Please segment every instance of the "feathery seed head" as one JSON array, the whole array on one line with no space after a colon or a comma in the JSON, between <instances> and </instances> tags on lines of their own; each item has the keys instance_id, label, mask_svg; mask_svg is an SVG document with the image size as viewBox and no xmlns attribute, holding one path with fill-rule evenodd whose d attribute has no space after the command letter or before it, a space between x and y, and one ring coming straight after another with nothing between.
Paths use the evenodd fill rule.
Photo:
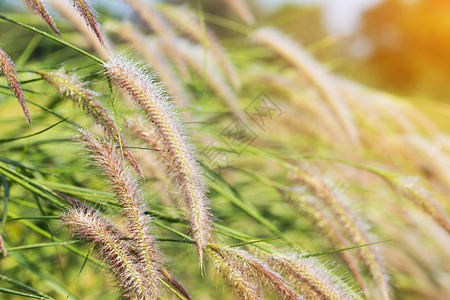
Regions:
<instances>
[{"instance_id":1,"label":"feathery seed head","mask_svg":"<svg viewBox=\"0 0 450 300\"><path fill-rule=\"evenodd\" d=\"M362 224L360 220L353 210L347 206L344 199L331 187L321 178L302 172L297 172L294 176L297 181L303 183L317 199L321 201L324 205L328 207L342 227L343 232L349 240L358 245L370 244L372 241L367 231L366 225ZM383 299L390 299L389 290L389 283L384 264L382 262L381 254L374 247L363 247L358 250L359 255L368 267L372 275L377 282L383 295Z\"/></svg>"},{"instance_id":2,"label":"feathery seed head","mask_svg":"<svg viewBox=\"0 0 450 300\"><path fill-rule=\"evenodd\" d=\"M306 76L316 87L319 92L327 103L331 111L335 116L335 120L347 134L350 141L356 145L359 138L357 129L348 106L338 91L335 83L322 66L316 62L312 56L299 45L275 28L260 28L252 36L253 40L270 48L293 65L302 76Z\"/></svg>"},{"instance_id":3,"label":"feathery seed head","mask_svg":"<svg viewBox=\"0 0 450 300\"><path fill-rule=\"evenodd\" d=\"M348 287L329 271L327 267L314 258L302 258L297 254L293 254L286 256L276 255L275 254L267 256L268 264L273 268L285 276L296 288L300 290L303 295L309 298L320 299L338 300L351 299L356 299L356 295Z\"/></svg>"},{"instance_id":4,"label":"feathery seed head","mask_svg":"<svg viewBox=\"0 0 450 300\"><path fill-rule=\"evenodd\" d=\"M161 86L155 83L154 79L135 64L125 59L122 54L111 58L105 65L106 73L112 81L131 96L136 104L144 111L147 117L151 122L156 135L161 142L161 154L166 156L168 167L173 173L182 197L187 207L193 235L196 243L201 264L203 260L203 251L207 243L211 238L212 225L211 216L208 207L208 200L206 196L206 188L200 167L195 159L192 149L173 108Z\"/></svg>"},{"instance_id":5,"label":"feathery seed head","mask_svg":"<svg viewBox=\"0 0 450 300\"><path fill-rule=\"evenodd\" d=\"M286 281L286 279L278 273L274 271L263 261L254 255L246 251L234 248L217 245L213 244L209 244L208 247L219 255L223 261L230 265L235 270L239 270L246 280L252 279L257 281L261 290L268 287L282 299L291 300L296 299L300 300L304 298L298 294L292 287L290 283Z\"/></svg>"},{"instance_id":6,"label":"feathery seed head","mask_svg":"<svg viewBox=\"0 0 450 300\"><path fill-rule=\"evenodd\" d=\"M83 108L96 124L100 125L106 136L114 141L114 142L123 146L122 150L124 155L139 175L142 175L140 168L133 155L129 149L126 149L126 145L124 137L120 134L115 121L111 115L111 112L103 106L101 102L97 101L96 98L100 96L100 94L85 87L86 83L82 81L75 75L69 75L61 68L58 72L35 72L58 89L58 93L72 100Z\"/></svg>"},{"instance_id":7,"label":"feathery seed head","mask_svg":"<svg viewBox=\"0 0 450 300\"><path fill-rule=\"evenodd\" d=\"M124 166L122 159L115 146L97 138L87 131L80 129L82 134L79 138L85 145L88 150L93 154L97 164L108 177L112 188L116 195L123 209L129 225L128 229L131 237L133 238L136 249L136 258L141 262L148 277L152 292L149 296L153 299L157 296L159 289L159 284L161 260L154 237L150 233L150 218L145 214L146 208L142 194L135 181Z\"/></svg>"},{"instance_id":8,"label":"feathery seed head","mask_svg":"<svg viewBox=\"0 0 450 300\"><path fill-rule=\"evenodd\" d=\"M2 71L7 80L10 87L18 100L29 123L31 126L31 119L30 114L28 108L26 104L25 97L20 84L17 77L17 73L15 69L12 61L6 53L0 48L0 71Z\"/></svg>"},{"instance_id":9,"label":"feathery seed head","mask_svg":"<svg viewBox=\"0 0 450 300\"><path fill-rule=\"evenodd\" d=\"M97 213L89 209L72 208L63 214L62 218L62 225L66 226L72 233L75 238L80 238L94 243L98 246L101 258L109 267L119 285L124 292L126 297L141 299L156 299L156 297L152 297L155 293L152 289L153 287L150 280L143 271L144 267L140 261L132 255L132 251L131 244L128 240L124 239L124 235L119 232L114 225Z\"/></svg>"},{"instance_id":10,"label":"feathery seed head","mask_svg":"<svg viewBox=\"0 0 450 300\"><path fill-rule=\"evenodd\" d=\"M101 43L101 44L105 45L105 43L101 29L97 19L97 13L88 2L87 0L73 0L73 4L85 21L88 26L92 29Z\"/></svg>"},{"instance_id":11,"label":"feathery seed head","mask_svg":"<svg viewBox=\"0 0 450 300\"><path fill-rule=\"evenodd\" d=\"M34 13L39 14L46 23L51 27L54 32L60 36L62 36L61 35L54 22L52 18L49 14L44 4L41 0L24 0L27 5Z\"/></svg>"},{"instance_id":12,"label":"feathery seed head","mask_svg":"<svg viewBox=\"0 0 450 300\"><path fill-rule=\"evenodd\" d=\"M214 250L214 247L207 247L206 252L211 260L212 259L216 267L223 276L227 282L229 286L233 289L236 295L239 299L251 300L262 299L262 295L258 286L254 279L250 277L238 266L226 256L219 252Z\"/></svg>"}]
</instances>

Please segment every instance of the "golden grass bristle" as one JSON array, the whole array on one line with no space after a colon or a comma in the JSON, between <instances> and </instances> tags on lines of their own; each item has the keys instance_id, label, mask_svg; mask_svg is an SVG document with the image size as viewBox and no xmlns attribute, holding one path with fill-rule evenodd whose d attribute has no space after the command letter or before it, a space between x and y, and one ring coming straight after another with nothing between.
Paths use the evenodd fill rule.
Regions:
<instances>
[{"instance_id":1,"label":"golden grass bristle","mask_svg":"<svg viewBox=\"0 0 450 300\"><path fill-rule=\"evenodd\" d=\"M167 160L167 156L159 150L162 149L160 143L161 143L152 126L147 126L146 122L139 119L135 121L128 119L124 123L125 129L128 131L129 135L138 141L141 141L143 146L149 149L153 149L155 151L140 151L135 155L143 171L146 178L151 178L155 181L152 186L159 195L162 203L167 206L171 206L180 204L171 196L171 185L173 178L170 169L168 172L167 167L171 165L170 161Z\"/></svg>"},{"instance_id":2,"label":"golden grass bristle","mask_svg":"<svg viewBox=\"0 0 450 300\"><path fill-rule=\"evenodd\" d=\"M55 33L61 37L61 35L54 22L52 18L48 12L44 4L41 0L24 0L27 5L34 13L39 14L42 18L52 29Z\"/></svg>"},{"instance_id":3,"label":"golden grass bristle","mask_svg":"<svg viewBox=\"0 0 450 300\"><path fill-rule=\"evenodd\" d=\"M305 195L304 190L294 187L288 191L282 191L283 197L286 201L309 219L328 239L335 249L343 249L350 246L348 242L336 228L329 216L323 210L314 199ZM363 276L359 270L355 259L351 253L347 251L338 252L354 276L363 292L368 294L368 290L363 280Z\"/></svg>"},{"instance_id":4,"label":"golden grass bristle","mask_svg":"<svg viewBox=\"0 0 450 300\"><path fill-rule=\"evenodd\" d=\"M450 176L449 172L450 168L450 156L442 151L441 147L432 140L429 139L417 134L408 134L401 138L401 142L409 147L404 148L406 152L410 161L412 161L428 180L438 183L442 189L447 193L450 193Z\"/></svg>"},{"instance_id":5,"label":"golden grass bristle","mask_svg":"<svg viewBox=\"0 0 450 300\"><path fill-rule=\"evenodd\" d=\"M272 270L265 262L249 252L231 247L213 244L209 244L208 247L219 255L223 261L229 265L233 266L233 269L238 270L248 278L257 281L262 290L269 288L281 299L292 300L298 299L299 300L303 299L291 286L289 282L282 276L278 273Z\"/></svg>"},{"instance_id":6,"label":"golden grass bristle","mask_svg":"<svg viewBox=\"0 0 450 300\"><path fill-rule=\"evenodd\" d=\"M438 224L445 230L450 234L450 219L437 201L431 197L429 192L419 185L417 178L411 177L385 176L382 176L386 181L393 189L398 191L402 196L411 201L419 207L428 215Z\"/></svg>"},{"instance_id":7,"label":"golden grass bristle","mask_svg":"<svg viewBox=\"0 0 450 300\"><path fill-rule=\"evenodd\" d=\"M302 76L306 76L314 85L323 97L332 112L346 134L350 142L355 145L358 144L358 131L356 125L354 124L350 110L347 104L338 92L336 85L331 77L326 72L324 68L318 63L314 59L311 55L304 50L299 45L275 28L261 28L254 32L252 36L253 40L269 48L292 64Z\"/></svg>"},{"instance_id":8,"label":"golden grass bristle","mask_svg":"<svg viewBox=\"0 0 450 300\"><path fill-rule=\"evenodd\" d=\"M348 140L343 135L339 125L331 112L326 105L326 104L321 101L317 94L313 92L311 88L305 88L300 86L294 80L280 74L275 73L271 74L265 74L257 74L255 80L256 84L262 84L261 88L267 88L269 85L271 89L271 93L278 92L283 95L282 100L286 101L291 106L296 108L296 113L308 115L308 119L313 123L316 128L321 128L321 134L316 137L323 139L326 135L330 141L344 142Z\"/></svg>"},{"instance_id":9,"label":"golden grass bristle","mask_svg":"<svg viewBox=\"0 0 450 300\"><path fill-rule=\"evenodd\" d=\"M253 279L249 278L245 273L242 268L237 267L235 263L229 260L226 255L225 255L219 251L214 251L213 248L207 247L206 252L209 257L213 262L215 266L219 271L222 275L228 284L233 290L235 294L238 299L251 300L256 300L263 299L259 288Z\"/></svg>"},{"instance_id":10,"label":"golden grass bristle","mask_svg":"<svg viewBox=\"0 0 450 300\"><path fill-rule=\"evenodd\" d=\"M7 251L4 245L3 237L0 234L0 249L4 258L5 257L7 256Z\"/></svg>"},{"instance_id":11,"label":"golden grass bristle","mask_svg":"<svg viewBox=\"0 0 450 300\"><path fill-rule=\"evenodd\" d=\"M203 50L200 45L195 45L183 39L180 38L176 40L177 47L182 57L189 65L192 69L206 80L206 82L219 98L221 98L230 109L234 115L242 119L246 118L239 105L238 99L234 91L229 86L220 73L209 57L209 53ZM202 57L206 54L206 58Z\"/></svg>"},{"instance_id":12,"label":"golden grass bristle","mask_svg":"<svg viewBox=\"0 0 450 300\"><path fill-rule=\"evenodd\" d=\"M345 300L356 299L358 298L355 293L348 288L338 277L330 272L325 265L320 264L318 260L312 257L306 258L302 258L299 254L296 253L284 256L275 254L267 255L266 259L269 265L275 270L281 274L295 286L301 293L307 299L338 300Z\"/></svg>"},{"instance_id":13,"label":"golden grass bristle","mask_svg":"<svg viewBox=\"0 0 450 300\"><path fill-rule=\"evenodd\" d=\"M26 118L31 126L31 119L29 111L26 102L25 97L20 84L18 80L17 73L14 67L14 64L8 55L0 48L0 70L3 74L7 80L8 84L18 100L18 101L21 106Z\"/></svg>"},{"instance_id":14,"label":"golden grass bristle","mask_svg":"<svg viewBox=\"0 0 450 300\"><path fill-rule=\"evenodd\" d=\"M135 299L156 299L156 297L151 297L151 291L148 285L148 277L144 275L141 262L132 255L130 244L127 240L122 239L123 236L115 230L115 226L92 210L79 208L71 208L61 216L62 221L62 225L66 226L75 238L80 238L94 243L99 249L101 258L108 266L125 295L126 298Z\"/></svg>"}]
</instances>

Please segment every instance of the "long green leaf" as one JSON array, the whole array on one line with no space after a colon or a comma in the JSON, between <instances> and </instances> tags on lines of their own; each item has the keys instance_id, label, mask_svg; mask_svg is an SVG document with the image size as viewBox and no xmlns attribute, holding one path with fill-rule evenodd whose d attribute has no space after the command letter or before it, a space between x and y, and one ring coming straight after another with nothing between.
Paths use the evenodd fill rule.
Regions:
<instances>
[{"instance_id":1,"label":"long green leaf","mask_svg":"<svg viewBox=\"0 0 450 300\"><path fill-rule=\"evenodd\" d=\"M104 62L99 58L63 40L57 37L51 35L44 31L38 29L34 27L18 21L12 19L0 14L0 19L2 19L8 22L12 23L30 30L42 35L59 43L84 55L95 61L101 65L103 65Z\"/></svg>"},{"instance_id":2,"label":"long green leaf","mask_svg":"<svg viewBox=\"0 0 450 300\"><path fill-rule=\"evenodd\" d=\"M39 299L53 299L53 298L29 286L25 284L14 279L8 277L4 275L0 274L0 280L2 280L8 283L25 290L39 297Z\"/></svg>"},{"instance_id":3,"label":"long green leaf","mask_svg":"<svg viewBox=\"0 0 450 300\"><path fill-rule=\"evenodd\" d=\"M31 137L36 136L45 132L49 130L63 122L67 120L69 118L66 118L42 130L32 134L24 136L9 138L4 139L0 139L0 144L5 143L6 143L22 139L25 139Z\"/></svg>"}]
</instances>

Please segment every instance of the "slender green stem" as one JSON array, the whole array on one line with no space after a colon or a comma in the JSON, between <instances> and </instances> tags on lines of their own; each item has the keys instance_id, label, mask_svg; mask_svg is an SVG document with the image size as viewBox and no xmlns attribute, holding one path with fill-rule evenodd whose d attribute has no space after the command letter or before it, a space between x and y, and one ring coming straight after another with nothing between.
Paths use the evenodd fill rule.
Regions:
<instances>
[{"instance_id":1,"label":"slender green stem","mask_svg":"<svg viewBox=\"0 0 450 300\"><path fill-rule=\"evenodd\" d=\"M8 22L12 23L30 30L42 35L57 42L78 52L84 55L97 62L98 64L102 65L105 63L101 59L65 41L57 37L53 36L46 32L38 29L34 27L21 22L9 18L5 16L0 14L0 19L2 19Z\"/></svg>"}]
</instances>

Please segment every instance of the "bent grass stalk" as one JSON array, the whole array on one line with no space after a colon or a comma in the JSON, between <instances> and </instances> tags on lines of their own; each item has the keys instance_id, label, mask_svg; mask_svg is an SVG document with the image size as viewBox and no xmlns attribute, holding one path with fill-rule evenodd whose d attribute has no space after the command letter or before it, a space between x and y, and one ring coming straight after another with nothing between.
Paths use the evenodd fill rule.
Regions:
<instances>
[{"instance_id":1,"label":"bent grass stalk","mask_svg":"<svg viewBox=\"0 0 450 300\"><path fill-rule=\"evenodd\" d=\"M246 25L254 25L256 21L254 16L243 0L226 0L226 1L230 7L234 9L235 11L241 18L243 20L248 24Z\"/></svg>"},{"instance_id":2,"label":"bent grass stalk","mask_svg":"<svg viewBox=\"0 0 450 300\"><path fill-rule=\"evenodd\" d=\"M338 274L336 270L327 271L328 267L319 265L307 257L340 252L346 264L358 278L362 271L357 269L355 262L345 250L358 249L355 254L360 255L369 272L364 272L364 280L368 282L372 277L375 284L369 285L369 291L378 289L385 294L385 290L380 283L372 265L377 258L377 252L364 241L374 240L360 223L365 218L362 212L355 213L351 207L346 205L346 197L342 198L333 185L325 182L322 176L315 178L308 174L304 175L298 167L291 162L300 159L312 159L314 155L294 153L317 153L329 157L344 144L348 144L351 134L341 135L346 130L345 120L353 124L353 116L359 126L355 136L362 143L358 144L360 152L349 146L345 155L355 155L358 159L373 159L372 163L380 164L388 168L401 169L402 164L425 172L419 173L422 179L429 180L425 184L441 183L440 188L448 188L449 181L443 167L448 160L446 150L433 157L433 163L424 165L424 161L432 156L434 150L430 145L434 134L439 132L420 120L420 115L410 114L406 108L401 106L395 98L377 94L359 87L355 90L348 88L340 79L328 74L323 74L324 70L320 70L320 65L311 57L313 64L300 66L293 61L295 56L270 46L276 52L281 54L294 68L279 70L280 77L294 75L292 82L295 87L287 86L277 90L283 95L275 98L281 107L297 107L295 111L286 114L282 120L274 120L270 133L282 133L286 138L265 135L258 142L259 147L269 147L271 154L261 149L255 149L250 145L240 154L242 159L235 161L236 167L230 168L227 172L211 175L212 197L218 199L219 216L224 222L225 226L216 225L217 231L231 233L231 230L223 230L229 221L247 222L248 220L232 210L231 202L260 223L251 224L246 230L253 231L250 237L245 234L230 234L223 239L235 239L240 242L230 247L210 244L214 238L211 219L203 176L187 137L170 104L166 103L167 96L160 86L152 81L149 85L138 83L147 80L135 72L129 72L128 65L118 71L128 74L129 82L117 75L109 75L111 80L118 84L122 90L138 99L135 103L146 111L148 123L138 124L137 129L131 126L131 134L160 151L152 151L151 154L159 155L163 158L157 160L161 165L156 168L160 173L148 179L164 186L165 191L169 191L168 179L172 178L176 184L180 197L188 208L189 223L191 224L193 238L177 230L176 226L186 227L188 222L179 218L180 211L173 207L150 210L139 204L144 198L131 173L123 166L125 162L114 142L110 144L101 139L91 140L91 148L113 159L108 162L104 162L103 169L109 173L109 179L113 178L112 185L122 206L127 224L131 231L124 229L120 231L107 218L79 203L67 199L49 188L62 189L59 191L80 191L94 181L82 174L83 169L78 165L72 154L62 150L66 150L58 135L65 132L56 124L30 135L20 134L16 137L2 137L0 141L7 154L11 153L11 159L26 158L26 162L21 163L0 157L0 170L7 180L15 184L11 205L12 210L3 214L15 217L7 221L17 220L27 225L25 229L29 230L40 238L53 239L52 233L30 222L26 224L24 219L34 219L40 222L50 219L45 217L34 216L37 204L29 202L34 196L53 202L43 208L54 217L70 203L73 207L68 212L71 216L64 214L63 218L74 235L88 240L98 246L101 256L112 261L110 267L125 297L137 299L155 299L162 296L159 291L165 286L180 298L191 299L179 282L168 273L159 257L152 260L153 254L160 252L155 248L147 247L150 242L153 247L155 241L177 243L185 241L196 245L201 262L203 253L214 262L237 297L248 299L262 299L266 297L286 299L301 299L300 294L311 299L342 299L351 298L356 295L350 291L348 295L345 283L341 284L335 277L328 275L332 272ZM448 298L445 278L440 275L448 273L448 266L440 262L446 259L447 236L450 231L450 222L443 208L424 190L410 178L402 178L399 174L381 171L377 173L371 170L386 181L403 196L420 206L422 210L410 210L397 201L383 200L393 210L388 213L374 207L366 219L380 225L375 230L379 237L387 234L398 242L389 249L388 266L394 279L392 281L397 297L402 298L414 294L424 298ZM297 241L304 241L308 247L310 242L315 246L328 245L325 240L308 241L308 233L298 231L293 222L286 222L290 216L297 219L295 212L286 211L284 203L271 200L279 200L278 194L273 195L267 194L265 188L271 189L274 187L285 192L293 192L300 198L295 200L298 210L304 210L304 214L312 221L313 225L326 233L329 240L337 250L301 255L297 253L287 255L292 249L275 250L275 245L282 242L285 247L295 247L293 242L276 241L266 234L274 234L289 241L275 224L284 224L282 231ZM94 56L62 40L49 30L50 34L0 15L1 19L14 23L34 31L62 44L65 49L74 49L87 57L71 56L72 51L50 52L63 55L55 55L33 66L33 70L48 70L46 63L60 63L59 58L67 59L66 64L78 63L83 72L96 79L99 66L87 65L85 59L89 57L102 66L110 65L107 74L117 67L117 60L106 63ZM241 77L246 79L244 82L245 89L235 97L245 99L252 93L258 91L262 83L259 77L254 78L245 78L247 71L260 74L270 74L274 68L272 62L260 60L261 46L246 49L247 60L239 58ZM82 251L68 245L54 236L56 242L38 243L14 246L9 260L14 259L19 252L26 249L32 249L40 255L48 255L43 246L63 246L79 255L83 255ZM364 172L356 169L340 174L353 185L354 181L365 191L354 189L362 194L373 186L379 187L373 176L361 176ZM293 190L292 184L296 187L300 182L293 183L289 186L282 183L270 184L275 175L285 179L288 171L311 177L303 182L303 190ZM162 219L151 222L185 240L166 238L154 238L150 235L149 220L141 215L151 215ZM205 53L209 50L203 19L204 12L199 10L199 17L191 15L197 24L191 28L197 28L198 44L204 47L200 52ZM29 102L42 109L43 113L35 120L54 115L77 128L75 120L65 118L45 105L35 104L30 100ZM243 167L252 172L257 171L261 178L257 189L236 171ZM22 85L35 82L32 88L23 91L44 99L51 96L40 90L41 82L37 78L21 82ZM210 111L206 103L201 107L207 110L191 111L194 117L200 116L198 124L206 118L216 118L217 109ZM329 97L344 96L343 103L351 108L346 116L345 109L340 114L327 97L327 91ZM198 76L192 72L193 79L184 88L196 96L201 96L197 84L203 75ZM239 28L230 21L226 26L226 19L210 15L211 22L227 28ZM235 248L244 245L251 247L255 246L273 255L255 254ZM319 82L314 82L315 77L308 79L315 86L308 86L304 79L307 69L317 67L320 72L313 73ZM50 283L57 293L67 295L59 282L42 279L46 283ZM255 212L268 203L270 215L276 218L273 223L265 215ZM89 187L90 201L95 202L104 199L94 193L101 192ZM292 95L300 92L311 106L294 104L300 99ZM94 104L89 101L87 110L103 111L104 107L99 103ZM57 183L58 178L51 178L53 172L62 174L64 179L69 179L71 183ZM200 124L198 135L211 133L215 131ZM245 38L252 29L245 25L241 25L241 38ZM117 209L117 202L108 198L108 203L102 203L109 209ZM16 128L6 120L1 121L17 132L23 128L21 121ZM297 118L297 122L286 127L286 117ZM420 137L420 141L408 140L405 144L405 132L412 137ZM115 124L118 133L114 133L121 143L120 127L118 120ZM342 171L334 164L326 164L330 171ZM31 138L45 132L46 136L37 142ZM264 86L264 91L272 94L274 83L269 86ZM17 205L21 205L21 216L13 215ZM169 26L163 24L173 37L178 34ZM95 83L107 90L111 86L99 81ZM88 256L85 261L91 260L104 268L104 264ZM218 99L220 94L211 88L211 96ZM110 119L101 119L106 126L112 128ZM8 248L10 235L5 231L5 244ZM293 72L295 67L302 75L301 81ZM50 51L61 47L48 42ZM126 109L118 114L114 108L116 118L124 116ZM419 149L423 159L419 159L413 149ZM15 84L7 81L16 96ZM161 38L165 32L159 31L154 39ZM277 295L266 295L267 290L273 290ZM368 199L378 198L375 190ZM413 158L411 163L404 158L405 154ZM171 22L181 24L182 15L178 19ZM379 194L393 196L382 189ZM180 28L179 33L185 33L190 29ZM25 52L32 51L36 45L31 45ZM28 0L30 2L39 3L44 0ZM89 287L100 291L99 285ZM239 1L228 0L228 3L239 3ZM258 201L253 212L253 201ZM433 242L440 247L436 252ZM399 279L406 284L398 286ZM85 89L81 84L77 92ZM407 233L405 224L411 225ZM437 230L439 225L447 230ZM273 168L273 161L280 165ZM240 39L228 39L230 43ZM29 58L29 52L21 56ZM212 128L216 125L221 125L221 118ZM219 73L227 68L221 66ZM309 127L307 131L297 128ZM10 233L13 226L6 227ZM230 149L221 150L230 154ZM186 268L184 259L181 268ZM383 149L388 149L389 154L384 153ZM4 194L5 204L7 196L6 190ZM78 291L74 291L73 295L75 299ZM88 195L87 188L82 195ZM415 284L418 277L421 284ZM363 288L363 281L357 279ZM76 1L88 5L86 1ZM259 80L259 85L251 82ZM65 85L75 85L65 81ZM9 89L5 84L1 89ZM168 262L179 264L177 260ZM177 44L169 45L176 49ZM183 12L175 7L174 11ZM81 104L83 100L74 100ZM224 199L233 199L224 203ZM44 282L38 282L39 288ZM158 41L154 44L165 44ZM53 171L47 170L50 165ZM35 271L38 276L41 270ZM163 11L166 5L161 5ZM185 27L191 26L186 22ZM211 288L207 291L214 293ZM96 100L95 94L91 97ZM393 237L395 233L399 238ZM354 248L349 246L357 244ZM372 296L366 292L367 297ZM90 33L94 34L87 26ZM182 61L181 54L178 58ZM397 147L389 147L393 144ZM372 146L378 146L374 150ZM371 169L363 167L359 169ZM42 269L44 276L46 271ZM92 292L86 289L86 293ZM167 48L162 50L168 52ZM74 88L73 93L77 94ZM217 44L221 47L217 39ZM15 77L17 83L17 73ZM110 138L115 138L104 134Z\"/></svg>"},{"instance_id":3,"label":"bent grass stalk","mask_svg":"<svg viewBox=\"0 0 450 300\"><path fill-rule=\"evenodd\" d=\"M303 296L305 296L309 299L338 300L344 300L357 299L356 295L335 276L331 274L324 265L321 265L315 258L302 258L295 254L284 256L272 254L267 257L268 264L275 270L282 274L293 283L296 288L301 291Z\"/></svg>"},{"instance_id":4,"label":"bent grass stalk","mask_svg":"<svg viewBox=\"0 0 450 300\"><path fill-rule=\"evenodd\" d=\"M177 75L172 69L165 56L158 45L149 41L147 37L134 28L129 24L122 24L108 23L105 27L107 31L108 31L118 34L120 38L133 47L141 57L150 64L153 70L156 71L158 78L165 84L172 95L175 102L181 107L188 108L191 101L189 92L184 88Z\"/></svg>"},{"instance_id":5,"label":"bent grass stalk","mask_svg":"<svg viewBox=\"0 0 450 300\"><path fill-rule=\"evenodd\" d=\"M301 300L304 298L299 295L281 275L268 267L266 263L254 255L246 251L234 248L212 244L209 244L208 247L217 254L221 256L222 260L228 264L233 266L234 269L239 269L248 279L255 280L263 289L268 287L282 299L290 300L294 300L296 299Z\"/></svg>"},{"instance_id":6,"label":"bent grass stalk","mask_svg":"<svg viewBox=\"0 0 450 300\"><path fill-rule=\"evenodd\" d=\"M314 200L316 199L306 199L308 197L299 192L294 190L282 191L285 200L301 213L311 220L312 223L319 228L328 239L335 249L343 249L348 247L348 243L339 231L335 227L330 219ZM363 280L363 276L359 270L356 262L352 255L347 251L338 252L354 276L362 290L366 294L368 294L368 290Z\"/></svg>"},{"instance_id":7,"label":"bent grass stalk","mask_svg":"<svg viewBox=\"0 0 450 300\"><path fill-rule=\"evenodd\" d=\"M224 277L228 284L233 290L235 294L239 299L252 300L256 300L263 299L259 288L256 283L243 272L243 269L238 266L227 258L224 254L219 251L215 251L213 247L206 247L206 253L213 262L215 266Z\"/></svg>"},{"instance_id":8,"label":"bent grass stalk","mask_svg":"<svg viewBox=\"0 0 450 300\"><path fill-rule=\"evenodd\" d=\"M110 44L107 38L104 35L103 37L105 45L99 40L95 32L91 30L89 26L78 12L76 8L70 5L68 2L59 0L49 0L52 6L59 14L63 16L65 20L69 21L74 27L89 43L100 57L100 58L105 60L109 58L109 54L108 49Z\"/></svg>"},{"instance_id":9,"label":"bent grass stalk","mask_svg":"<svg viewBox=\"0 0 450 300\"><path fill-rule=\"evenodd\" d=\"M219 98L221 98L237 117L245 120L245 116L240 109L238 99L234 91L232 90L214 64L208 58L208 51L203 51L200 45L191 43L183 39L180 38L176 40L178 50L181 56L196 73L205 77L206 82ZM202 57L203 53L206 57Z\"/></svg>"}]
</instances>

